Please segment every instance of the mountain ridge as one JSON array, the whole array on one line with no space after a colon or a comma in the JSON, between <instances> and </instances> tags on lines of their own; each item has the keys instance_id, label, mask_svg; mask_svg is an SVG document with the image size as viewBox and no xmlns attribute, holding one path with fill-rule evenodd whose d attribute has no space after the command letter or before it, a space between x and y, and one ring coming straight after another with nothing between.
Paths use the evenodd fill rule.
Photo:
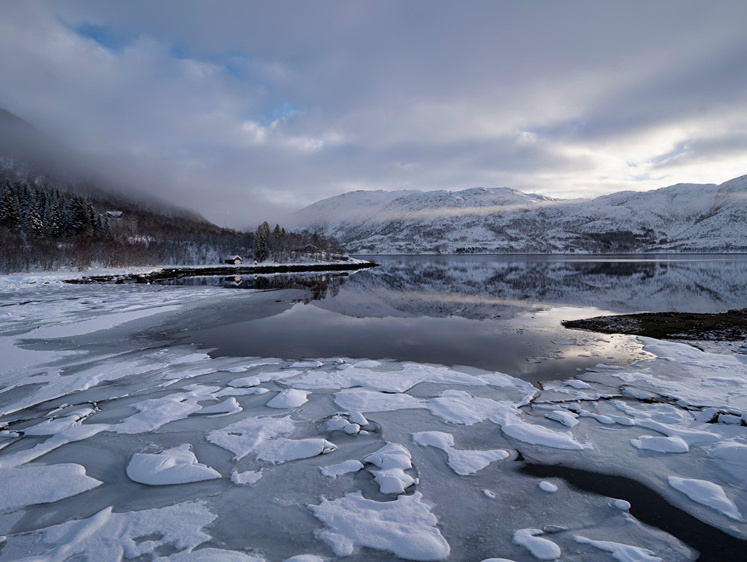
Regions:
<instances>
[{"instance_id":1,"label":"mountain ridge","mask_svg":"<svg viewBox=\"0 0 747 562\"><path fill-rule=\"evenodd\" d=\"M507 188L473 188L451 191L446 190L420 191L354 191L319 201L295 213L295 224L336 238L353 253L365 254L408 253L573 253L747 252L747 174L720 184L681 183L649 191L623 191L587 199L557 199Z\"/></svg>"}]
</instances>

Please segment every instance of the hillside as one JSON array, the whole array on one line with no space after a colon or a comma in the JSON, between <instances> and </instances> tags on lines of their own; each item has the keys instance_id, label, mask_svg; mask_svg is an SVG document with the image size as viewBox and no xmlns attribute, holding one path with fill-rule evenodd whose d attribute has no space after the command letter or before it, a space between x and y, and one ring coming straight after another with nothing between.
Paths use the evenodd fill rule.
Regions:
<instances>
[{"instance_id":1,"label":"hillside","mask_svg":"<svg viewBox=\"0 0 747 562\"><path fill-rule=\"evenodd\" d=\"M110 181L91 171L97 167L84 157L46 135L30 123L0 108L0 251L0 271L11 271L65 267L86 267L93 263L112 266L219 263L223 257L236 254L251 255L254 235L217 227L195 213Z\"/></svg>"},{"instance_id":2,"label":"hillside","mask_svg":"<svg viewBox=\"0 0 747 562\"><path fill-rule=\"evenodd\" d=\"M434 191L352 192L320 201L296 212L296 224L336 238L352 252L361 254L412 253L607 253L638 252L747 252L747 175L720 184L680 184L646 192L620 192L592 199L576 200L553 199L506 188L478 188L459 191Z\"/></svg>"}]
</instances>

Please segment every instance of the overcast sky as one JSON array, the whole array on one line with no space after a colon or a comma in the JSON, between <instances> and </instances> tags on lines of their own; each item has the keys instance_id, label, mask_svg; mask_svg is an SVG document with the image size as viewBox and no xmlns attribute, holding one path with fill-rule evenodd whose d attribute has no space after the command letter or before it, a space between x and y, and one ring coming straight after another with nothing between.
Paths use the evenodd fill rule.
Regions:
<instances>
[{"instance_id":1,"label":"overcast sky","mask_svg":"<svg viewBox=\"0 0 747 562\"><path fill-rule=\"evenodd\" d=\"M557 197L591 196L626 189L650 189L680 182L719 183L747 172L747 1L445 1L440 0L248 1L130 0L126 1L2 0L0 23L0 106L101 160L113 174L176 203L193 208L218 224L244 228L326 197L357 189L453 189L506 186Z\"/></svg>"}]
</instances>

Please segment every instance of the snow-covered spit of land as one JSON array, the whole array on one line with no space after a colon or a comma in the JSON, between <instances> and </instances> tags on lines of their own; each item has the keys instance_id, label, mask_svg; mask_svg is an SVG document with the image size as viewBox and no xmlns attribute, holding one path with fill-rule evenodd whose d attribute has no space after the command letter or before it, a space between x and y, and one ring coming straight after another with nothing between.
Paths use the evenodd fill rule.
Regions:
<instances>
[{"instance_id":1,"label":"snow-covered spit of land","mask_svg":"<svg viewBox=\"0 0 747 562\"><path fill-rule=\"evenodd\" d=\"M647 192L624 191L591 199L562 200L524 193L508 188L475 188L458 191L355 191L319 201L297 212L294 219L298 227L309 228L337 238L350 252L362 254L431 253L570 253L679 252L745 252L747 248L747 175L719 184L679 184Z\"/></svg>"},{"instance_id":2,"label":"snow-covered spit of land","mask_svg":"<svg viewBox=\"0 0 747 562\"><path fill-rule=\"evenodd\" d=\"M523 460L574 467L638 479L678 508L736 538L747 539L747 364L742 356L708 354L683 344L643 341L651 358L632 366L601 365L570 380L548 382L542 389L504 373L426 364L335 358L210 357L205 349L137 337L146 329L179 322L183 309L218 299L219 289L139 286L68 286L49 276L0 277L0 539L0 560L32 559L321 560L352 556L360 560L555 560L692 560L698 554L672 535L638 521L628 500L581 492L559 478L533 477L518 472ZM222 294L220 299L264 298L261 293Z\"/></svg>"}]
</instances>

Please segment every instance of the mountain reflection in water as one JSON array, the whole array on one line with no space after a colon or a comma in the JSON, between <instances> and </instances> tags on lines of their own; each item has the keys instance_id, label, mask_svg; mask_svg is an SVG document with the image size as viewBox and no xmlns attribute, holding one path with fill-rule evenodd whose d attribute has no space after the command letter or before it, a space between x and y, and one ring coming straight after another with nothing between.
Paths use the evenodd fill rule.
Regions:
<instances>
[{"instance_id":1,"label":"mountain reflection in water","mask_svg":"<svg viewBox=\"0 0 747 562\"><path fill-rule=\"evenodd\" d=\"M239 311L227 311L220 326L195 331L191 340L217 348L213 355L250 355L288 358L319 357L381 358L469 366L504 372L530 380L572 377L576 371L600 363L628 364L644 356L636 338L566 330L559 321L603 314L643 311L685 311L708 312L747 307L747 256L712 256L578 257L556 256L376 256L371 258L381 266L350 275L322 274L300 276L282 275L268 277L220 278L222 286L261 289L303 288L303 302L293 300L270 316L250 320Z\"/></svg>"}]
</instances>

